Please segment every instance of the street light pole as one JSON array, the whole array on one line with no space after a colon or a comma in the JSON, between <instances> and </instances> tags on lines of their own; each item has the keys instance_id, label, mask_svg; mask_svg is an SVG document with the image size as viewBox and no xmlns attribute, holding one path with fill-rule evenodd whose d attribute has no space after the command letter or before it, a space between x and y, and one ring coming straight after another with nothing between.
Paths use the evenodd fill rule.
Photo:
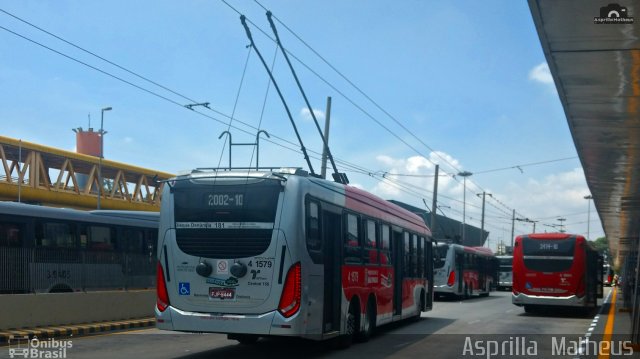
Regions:
<instances>
[{"instance_id":1,"label":"street light pole","mask_svg":"<svg viewBox=\"0 0 640 359\"><path fill-rule=\"evenodd\" d=\"M102 160L104 156L104 136L105 132L103 128L104 112L107 111L111 111L113 107L106 107L101 109L101 124L99 133L100 135L100 154L99 161L98 178L98 182L97 209L101 209L101 200L103 183L102 172Z\"/></svg>"},{"instance_id":2,"label":"street light pole","mask_svg":"<svg viewBox=\"0 0 640 359\"><path fill-rule=\"evenodd\" d=\"M591 199L593 199L592 195L587 195L583 197L588 201L588 209L587 228L587 240L589 240L590 234L590 207Z\"/></svg>"},{"instance_id":3,"label":"street light pole","mask_svg":"<svg viewBox=\"0 0 640 359\"><path fill-rule=\"evenodd\" d=\"M472 175L472 173L467 171L462 171L464 172L459 172L458 175L459 176L463 177L463 219L462 238L462 242L463 246L465 244L466 230L466 178Z\"/></svg>"}]
</instances>

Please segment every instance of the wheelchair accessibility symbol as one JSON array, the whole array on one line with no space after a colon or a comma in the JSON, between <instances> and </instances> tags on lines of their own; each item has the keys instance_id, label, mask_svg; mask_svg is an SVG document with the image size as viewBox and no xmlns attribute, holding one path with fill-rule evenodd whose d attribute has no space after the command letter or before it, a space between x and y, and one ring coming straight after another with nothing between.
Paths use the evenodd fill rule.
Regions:
<instances>
[{"instance_id":1,"label":"wheelchair accessibility symbol","mask_svg":"<svg viewBox=\"0 0 640 359\"><path fill-rule=\"evenodd\" d=\"M190 295L190 283L188 282L179 282L179 295Z\"/></svg>"}]
</instances>

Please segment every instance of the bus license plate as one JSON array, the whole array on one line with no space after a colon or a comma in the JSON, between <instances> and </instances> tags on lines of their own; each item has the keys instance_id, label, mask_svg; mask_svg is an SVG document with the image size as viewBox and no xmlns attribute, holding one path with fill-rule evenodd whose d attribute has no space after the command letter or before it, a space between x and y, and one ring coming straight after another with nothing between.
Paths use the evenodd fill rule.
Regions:
<instances>
[{"instance_id":1,"label":"bus license plate","mask_svg":"<svg viewBox=\"0 0 640 359\"><path fill-rule=\"evenodd\" d=\"M228 300L236 298L235 297L235 288L228 288L210 287L209 290L209 297L212 299Z\"/></svg>"}]
</instances>

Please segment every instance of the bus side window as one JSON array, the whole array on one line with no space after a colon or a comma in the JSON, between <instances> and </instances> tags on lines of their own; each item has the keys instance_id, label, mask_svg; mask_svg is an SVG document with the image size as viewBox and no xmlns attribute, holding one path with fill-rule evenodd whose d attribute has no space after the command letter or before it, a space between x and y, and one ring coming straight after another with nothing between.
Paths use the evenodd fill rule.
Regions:
<instances>
[{"instance_id":1,"label":"bus side window","mask_svg":"<svg viewBox=\"0 0 640 359\"><path fill-rule=\"evenodd\" d=\"M88 249L91 250L106 251L110 251L116 249L115 236L112 235L112 231L110 227L94 225L90 225L86 227L88 239Z\"/></svg>"},{"instance_id":2,"label":"bus side window","mask_svg":"<svg viewBox=\"0 0 640 359\"><path fill-rule=\"evenodd\" d=\"M317 264L323 264L322 243L320 229L320 219L319 217L320 213L319 204L314 201L308 201L306 215L306 243L308 252L313 262Z\"/></svg>"},{"instance_id":3,"label":"bus side window","mask_svg":"<svg viewBox=\"0 0 640 359\"><path fill-rule=\"evenodd\" d=\"M345 226L344 241L344 259L345 263L362 263L361 252L361 247L359 241L359 221L357 216L348 212L344 217L346 222Z\"/></svg>"},{"instance_id":4,"label":"bus side window","mask_svg":"<svg viewBox=\"0 0 640 359\"><path fill-rule=\"evenodd\" d=\"M411 236L411 247L410 251L411 261L411 273L413 277L417 277L418 276L417 245L418 239L417 235L413 234Z\"/></svg>"},{"instance_id":5,"label":"bus side window","mask_svg":"<svg viewBox=\"0 0 640 359\"><path fill-rule=\"evenodd\" d=\"M23 226L17 223L0 223L0 247L22 247L23 243L24 231Z\"/></svg>"},{"instance_id":6,"label":"bus side window","mask_svg":"<svg viewBox=\"0 0 640 359\"><path fill-rule=\"evenodd\" d=\"M126 246L126 251L130 253L141 254L145 254L147 250L145 241L144 240L144 232L140 229L125 228L122 232L123 234L122 240L123 238L122 246Z\"/></svg>"},{"instance_id":7,"label":"bus side window","mask_svg":"<svg viewBox=\"0 0 640 359\"><path fill-rule=\"evenodd\" d=\"M379 260L380 264L385 265L391 265L390 240L390 227L384 223L380 227L381 231L380 236L380 244L378 247L380 250L380 256Z\"/></svg>"},{"instance_id":8,"label":"bus side window","mask_svg":"<svg viewBox=\"0 0 640 359\"><path fill-rule=\"evenodd\" d=\"M145 231L146 233L145 240L146 240L145 244L146 248L145 253L149 255L149 257L155 257L156 255L156 249L158 238L158 231L156 230L149 229Z\"/></svg>"},{"instance_id":9,"label":"bus side window","mask_svg":"<svg viewBox=\"0 0 640 359\"><path fill-rule=\"evenodd\" d=\"M76 243L74 231L72 225L68 223L50 222L38 222L36 226L36 246L51 248L71 248L75 247Z\"/></svg>"},{"instance_id":10,"label":"bus side window","mask_svg":"<svg viewBox=\"0 0 640 359\"><path fill-rule=\"evenodd\" d=\"M410 277L412 277L411 268L412 268L411 259L411 237L409 233L404 231L403 235L404 241L403 245L404 251L404 265L403 274L405 278Z\"/></svg>"},{"instance_id":11,"label":"bus side window","mask_svg":"<svg viewBox=\"0 0 640 359\"><path fill-rule=\"evenodd\" d=\"M364 248L365 246L365 254L364 259L365 263L378 264L378 260L377 239L377 224L374 220L366 219L364 227L366 232L365 235Z\"/></svg>"},{"instance_id":12,"label":"bus side window","mask_svg":"<svg viewBox=\"0 0 640 359\"><path fill-rule=\"evenodd\" d=\"M417 270L416 277L422 278L425 276L424 269L424 238L422 237L418 237L417 244Z\"/></svg>"}]
</instances>

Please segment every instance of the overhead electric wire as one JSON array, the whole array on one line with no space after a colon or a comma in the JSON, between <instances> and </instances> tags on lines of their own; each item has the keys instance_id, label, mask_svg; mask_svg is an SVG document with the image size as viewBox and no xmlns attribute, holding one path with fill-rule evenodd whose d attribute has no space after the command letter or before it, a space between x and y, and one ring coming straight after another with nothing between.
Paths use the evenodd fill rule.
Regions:
<instances>
[{"instance_id":1,"label":"overhead electric wire","mask_svg":"<svg viewBox=\"0 0 640 359\"><path fill-rule=\"evenodd\" d=\"M6 31L69 59L145 92L176 105L183 107L183 105L167 97L150 90L82 61L72 57L4 27L0 26L0 28ZM103 57L70 42L60 37L12 14L0 9L4 13L54 37L78 49L96 57L135 76L191 102L198 102L193 99L123 67ZM316 76L346 99L353 105L393 136L432 163L430 159L384 125L325 79L294 55L287 51L295 59ZM283 23L280 19L276 18L283 26L314 52L348 82L377 107L400 125L404 129L412 134L409 130L367 95L307 44L294 32ZM336 158L336 162L357 172L370 175L371 171L347 161ZM230 123L235 120L239 123L253 129L259 130L260 128L236 119L233 114L230 116L212 108L206 108L222 116L231 119ZM200 115L206 117L227 126L224 121L195 110L190 109ZM439 153L418 139L424 145L437 155L453 168L457 170L456 166L452 165L449 161L441 157ZM269 142L294 152L301 153L297 149L291 148L271 140L265 139ZM295 143L275 135L276 139L295 146ZM248 134L252 133L236 126L229 126L235 129ZM275 42L271 37L249 20L263 34ZM459 183L454 174L449 174L443 170L445 174L451 176ZM240 14L236 9L229 5L226 1L222 0L227 5ZM474 182L469 181L478 188L483 189ZM511 209L503 203L498 202L507 209ZM322 155L316 151L310 151L318 155ZM313 159L320 159L314 155ZM451 198L456 201L461 201Z\"/></svg>"},{"instance_id":2,"label":"overhead electric wire","mask_svg":"<svg viewBox=\"0 0 640 359\"><path fill-rule=\"evenodd\" d=\"M107 59L102 56L97 54L63 38L34 24L11 13L1 8L0 11L11 17L53 37L71 46L91 55L100 59L105 62L133 75L141 79L161 88L178 96L193 103L198 102L198 101L169 88L138 73ZM228 117L221 112L214 110L214 112L226 117Z\"/></svg>"},{"instance_id":3,"label":"overhead electric wire","mask_svg":"<svg viewBox=\"0 0 640 359\"><path fill-rule=\"evenodd\" d=\"M143 87L125 79L90 64L80 60L32 39L0 25L0 28L14 35L48 50L100 73L107 76L122 82L137 89L152 95L175 105L185 108L183 104L158 93ZM206 114L191 108L190 110L202 116L213 120L223 125L228 126L228 122ZM301 153L297 150L268 139L266 141L277 145L295 152ZM291 145L296 145L295 143L279 136L272 134L274 138ZM237 122L252 129L259 130L255 126L237 119L234 120ZM224 117L230 119L233 117L209 107L205 108L219 114ZM356 164L351 164L347 161L336 158L336 161L342 164L358 168ZM255 135L255 134L239 127L232 125L231 127L237 130L250 135ZM48 33L57 38L61 39L60 37L40 28L35 27ZM309 150L319 156L321 156L321 152ZM310 156L315 159L322 159L319 157ZM63 40L64 42L72 44L69 41ZM114 63L106 59L108 63ZM155 82L149 79L149 82L153 83ZM177 93L175 90L170 92ZM136 74L129 70L127 71ZM81 48L76 45L75 47ZM88 53L92 53L87 50ZM99 57L98 55L93 55Z\"/></svg>"},{"instance_id":4,"label":"overhead electric wire","mask_svg":"<svg viewBox=\"0 0 640 359\"><path fill-rule=\"evenodd\" d=\"M494 172L513 169L520 169L522 172L521 168L524 167L534 166L539 165L557 162L565 161L579 158L577 156L573 156L571 157L567 157L558 159L542 161L523 164L500 168L488 170L480 171L474 171L474 175Z\"/></svg>"},{"instance_id":5,"label":"overhead electric wire","mask_svg":"<svg viewBox=\"0 0 640 359\"><path fill-rule=\"evenodd\" d=\"M294 36L300 41L340 76L344 79L366 98L414 138L417 140L451 167L459 173L460 169L445 158L418 137L403 124L382 107L338 70L282 21L278 17L274 16L273 17ZM314 71L309 68L302 62L296 58L300 62L333 89L339 93L360 110L395 137L400 140L411 149L433 164L435 164L429 157L423 154L413 146L385 126L349 98ZM476 183L472 181L469 181L483 192L485 190ZM259 6L268 11L269 10L256 0L254 0ZM456 179L454 174L450 174L443 170L444 173L449 175ZM511 209L501 202L500 203L506 208Z\"/></svg>"},{"instance_id":6,"label":"overhead electric wire","mask_svg":"<svg viewBox=\"0 0 640 359\"><path fill-rule=\"evenodd\" d=\"M225 140L224 140L218 163L219 168L225 151L227 140L229 140L229 167L231 167L231 149L232 145L230 131L234 118L241 92L249 62L250 56L252 51L252 47L249 47L243 70L237 92L232 111L231 116L229 120L226 132L229 133L229 136L225 136ZM249 166L252 164L250 162Z\"/></svg>"},{"instance_id":7,"label":"overhead electric wire","mask_svg":"<svg viewBox=\"0 0 640 359\"><path fill-rule=\"evenodd\" d=\"M401 142L418 154L430 162L436 164L420 151L377 119L343 92L327 80L325 78L288 50L285 50L287 53L310 72L332 89L340 95L352 105L363 113L367 117L372 120L387 132ZM276 43L276 39L273 38L247 17L245 16L247 21L251 24L266 37L272 41ZM226 5L238 14L243 15L241 12L224 0L220 0ZM455 170L457 168L452 166ZM283 23L279 20L280 23Z\"/></svg>"},{"instance_id":8,"label":"overhead electric wire","mask_svg":"<svg viewBox=\"0 0 640 359\"><path fill-rule=\"evenodd\" d=\"M392 115L368 95L358 86L354 83L320 54L282 21L274 15L273 17L285 28L305 46L323 61L327 65L348 83L358 92L373 104L377 108L385 114L410 135L420 143L422 144L446 163L459 172L459 169L436 151L430 146L423 141ZM254 0L256 3L266 11L270 11L258 1ZM425 158L431 162L429 158L425 156Z\"/></svg>"},{"instance_id":9,"label":"overhead electric wire","mask_svg":"<svg viewBox=\"0 0 640 359\"><path fill-rule=\"evenodd\" d=\"M68 59L126 84L147 93L180 107L185 108L182 104L174 100L104 70L66 54L51 47L20 34L0 25L0 28L12 34ZM153 84L169 91L181 97L189 100L195 102L194 100L155 82L133 72L85 49L41 28L29 23L32 26L62 41L99 58L104 61L128 72ZM253 135L250 131L240 128L232 124L234 116L230 116L207 107L206 108L222 115L232 121L226 122L214 117L193 109L191 111L220 123L228 128L233 128L244 133ZM336 159L336 161L353 170L366 174L372 173L372 171L340 159ZM265 140L295 153L301 153L297 149L289 147L268 139ZM255 129L260 129L236 119L234 120L248 127ZM285 139L274 135L274 137L287 143L294 144L294 143ZM407 189L403 187L403 192L418 195L416 192L411 192ZM310 151L319 156L322 154L316 151ZM313 156L314 160L322 157ZM28 24L28 22L18 18L20 20ZM243 77L246 70L246 66L243 72ZM13 14L6 13L16 18Z\"/></svg>"}]
</instances>

